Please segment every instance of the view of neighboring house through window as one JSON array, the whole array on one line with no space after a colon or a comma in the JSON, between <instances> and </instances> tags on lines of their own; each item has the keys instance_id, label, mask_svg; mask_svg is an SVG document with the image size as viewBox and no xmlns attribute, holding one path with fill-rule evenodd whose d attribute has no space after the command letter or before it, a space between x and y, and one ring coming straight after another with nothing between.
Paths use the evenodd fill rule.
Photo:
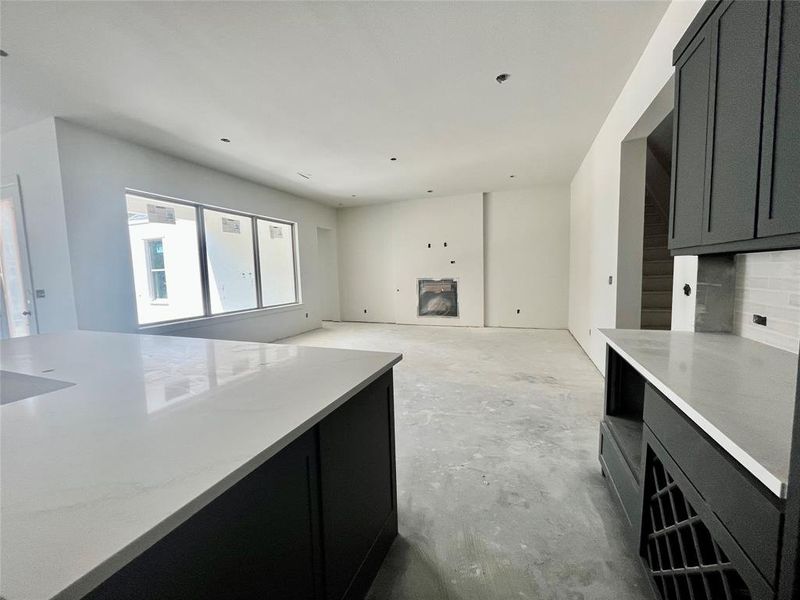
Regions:
<instances>
[{"instance_id":1,"label":"view of neighboring house through window","mask_svg":"<svg viewBox=\"0 0 800 600\"><path fill-rule=\"evenodd\" d=\"M131 254L139 325L144 325L296 303L299 302L298 279L296 272L296 225L252 215L246 215L188 203L164 200L130 192L126 195Z\"/></svg>"},{"instance_id":2,"label":"view of neighboring house through window","mask_svg":"<svg viewBox=\"0 0 800 600\"><path fill-rule=\"evenodd\" d=\"M151 299L156 300L167 300L167 288L164 256L163 239L156 239L154 240L146 240L150 274L150 283Z\"/></svg>"},{"instance_id":3,"label":"view of neighboring house through window","mask_svg":"<svg viewBox=\"0 0 800 600\"><path fill-rule=\"evenodd\" d=\"M256 308L257 304L252 219L244 216L203 208L211 311L214 314L233 311Z\"/></svg>"},{"instance_id":4,"label":"view of neighboring house through window","mask_svg":"<svg viewBox=\"0 0 800 600\"><path fill-rule=\"evenodd\" d=\"M197 230L197 209L192 206L127 194L128 225L139 325L203 316L204 310Z\"/></svg>"}]
</instances>

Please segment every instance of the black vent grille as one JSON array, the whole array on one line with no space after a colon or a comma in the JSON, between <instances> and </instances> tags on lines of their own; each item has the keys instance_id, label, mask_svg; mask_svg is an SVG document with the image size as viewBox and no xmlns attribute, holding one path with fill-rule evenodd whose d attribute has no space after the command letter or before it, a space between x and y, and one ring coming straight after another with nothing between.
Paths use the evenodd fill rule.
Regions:
<instances>
[{"instance_id":1,"label":"black vent grille","mask_svg":"<svg viewBox=\"0 0 800 600\"><path fill-rule=\"evenodd\" d=\"M656 587L663 600L748 600L752 598L750 591L730 560L684 495L678 485L658 458L653 455L645 489L651 492L646 503L647 516L644 520L646 550L645 559Z\"/></svg>"}]
</instances>

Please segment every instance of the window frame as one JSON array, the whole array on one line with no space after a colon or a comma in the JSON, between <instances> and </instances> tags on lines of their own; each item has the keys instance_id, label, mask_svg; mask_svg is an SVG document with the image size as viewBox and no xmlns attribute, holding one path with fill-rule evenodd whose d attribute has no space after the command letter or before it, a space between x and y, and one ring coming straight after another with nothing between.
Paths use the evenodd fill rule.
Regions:
<instances>
[{"instance_id":1,"label":"window frame","mask_svg":"<svg viewBox=\"0 0 800 600\"><path fill-rule=\"evenodd\" d=\"M165 202L192 207L195 212L195 222L198 245L197 258L199 262L203 311L203 315L152 322L144 324L138 322L138 311L135 319L139 329L148 329L167 325L221 318L260 311L284 310L290 307L299 307L303 304L301 296L298 222L246 212L217 205L199 203L130 188L125 188L125 201L127 210L127 196L132 195L158 202ZM213 313L211 309L208 263L204 213L206 209L251 219L255 276L256 307L252 308ZM264 306L263 302L260 260L258 241L258 220L290 226L292 242L294 293L294 302ZM148 271L148 283L152 280L149 255L147 259ZM132 276L133 274L133 263L129 261ZM162 302L151 298L151 302L158 303ZM150 238L154 240L164 238Z\"/></svg>"}]
</instances>

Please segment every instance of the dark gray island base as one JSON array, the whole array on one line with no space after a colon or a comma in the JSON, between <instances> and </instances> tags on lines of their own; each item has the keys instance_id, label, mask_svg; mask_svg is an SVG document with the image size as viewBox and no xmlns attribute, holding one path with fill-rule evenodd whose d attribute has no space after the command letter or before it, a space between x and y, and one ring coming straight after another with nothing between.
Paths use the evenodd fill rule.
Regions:
<instances>
[{"instance_id":1,"label":"dark gray island base","mask_svg":"<svg viewBox=\"0 0 800 600\"><path fill-rule=\"evenodd\" d=\"M212 599L338 600L363 598L397 533L396 482L392 370L388 371L298 438L83 597L87 600Z\"/></svg>"}]
</instances>

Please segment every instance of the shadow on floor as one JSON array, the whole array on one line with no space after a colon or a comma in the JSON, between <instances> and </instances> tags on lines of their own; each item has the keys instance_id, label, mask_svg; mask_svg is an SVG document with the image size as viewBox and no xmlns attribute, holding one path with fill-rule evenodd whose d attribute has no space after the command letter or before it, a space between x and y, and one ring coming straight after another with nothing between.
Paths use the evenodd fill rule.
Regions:
<instances>
[{"instance_id":1,"label":"shadow on floor","mask_svg":"<svg viewBox=\"0 0 800 600\"><path fill-rule=\"evenodd\" d=\"M459 600L459 596L450 588L444 579L434 559L427 555L422 545L417 544L399 535L395 540L388 553L382 568L374 581L366 600L434 600Z\"/></svg>"}]
</instances>

